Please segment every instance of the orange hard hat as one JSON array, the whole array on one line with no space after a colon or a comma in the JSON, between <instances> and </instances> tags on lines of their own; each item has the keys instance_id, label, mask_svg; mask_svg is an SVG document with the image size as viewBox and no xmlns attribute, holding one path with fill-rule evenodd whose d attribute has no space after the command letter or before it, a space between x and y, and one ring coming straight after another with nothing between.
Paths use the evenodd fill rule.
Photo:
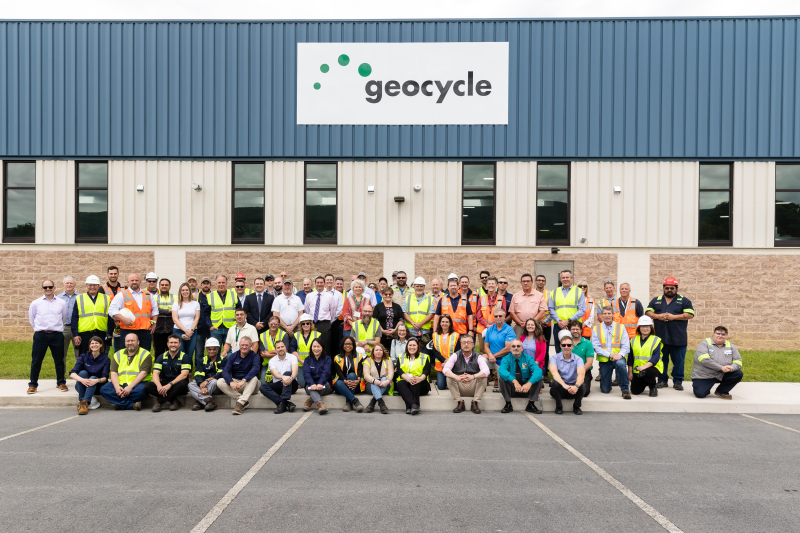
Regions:
<instances>
[{"instance_id":1,"label":"orange hard hat","mask_svg":"<svg viewBox=\"0 0 800 533\"><path fill-rule=\"evenodd\" d=\"M243 279L241 280L246 280L246 279L245 275L241 272L240 272L236 274L234 279L236 280Z\"/></svg>"},{"instance_id":2,"label":"orange hard hat","mask_svg":"<svg viewBox=\"0 0 800 533\"><path fill-rule=\"evenodd\" d=\"M671 276L665 279L663 284L664 286L671 285L678 286L678 282L676 278L675 278Z\"/></svg>"}]
</instances>

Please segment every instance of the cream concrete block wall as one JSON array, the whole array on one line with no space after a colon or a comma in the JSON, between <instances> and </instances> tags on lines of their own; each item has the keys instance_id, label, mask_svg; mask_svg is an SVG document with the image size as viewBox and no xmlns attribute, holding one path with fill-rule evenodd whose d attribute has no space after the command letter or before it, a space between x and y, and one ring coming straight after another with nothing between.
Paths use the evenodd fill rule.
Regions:
<instances>
[{"instance_id":1,"label":"cream concrete block wall","mask_svg":"<svg viewBox=\"0 0 800 533\"><path fill-rule=\"evenodd\" d=\"M523 162L497 162L496 173L496 246L510 246L531 247L536 245L536 215L537 161L525 161Z\"/></svg>"},{"instance_id":2,"label":"cream concrete block wall","mask_svg":"<svg viewBox=\"0 0 800 533\"><path fill-rule=\"evenodd\" d=\"M303 246L304 216L304 188L305 170L303 161L265 161L266 216L265 245L292 245ZM340 219L342 208L349 203L342 203L341 192L339 192L337 203Z\"/></svg>"},{"instance_id":3,"label":"cream concrete block wall","mask_svg":"<svg viewBox=\"0 0 800 533\"><path fill-rule=\"evenodd\" d=\"M697 247L699 163L695 162L572 162L571 167L571 239L573 246L605 247ZM614 195L613 186L621 186L623 192ZM579 241L586 237L585 244Z\"/></svg>"},{"instance_id":4,"label":"cream concrete block wall","mask_svg":"<svg viewBox=\"0 0 800 533\"><path fill-rule=\"evenodd\" d=\"M75 175L75 161L38 160L36 164L36 194L35 239L36 244L57 244L74 243L75 237L75 196L76 192Z\"/></svg>"},{"instance_id":5,"label":"cream concrete block wall","mask_svg":"<svg viewBox=\"0 0 800 533\"><path fill-rule=\"evenodd\" d=\"M733 247L738 248L774 248L775 200L775 162L734 162L733 167Z\"/></svg>"},{"instance_id":6,"label":"cream concrete block wall","mask_svg":"<svg viewBox=\"0 0 800 533\"><path fill-rule=\"evenodd\" d=\"M616 283L618 288L621 283L629 283L631 287L631 295L640 300L645 308L650 300L650 251L646 250L634 250L624 249L619 251L617 258L617 276ZM594 296L603 296L600 294L594 294Z\"/></svg>"}]
</instances>

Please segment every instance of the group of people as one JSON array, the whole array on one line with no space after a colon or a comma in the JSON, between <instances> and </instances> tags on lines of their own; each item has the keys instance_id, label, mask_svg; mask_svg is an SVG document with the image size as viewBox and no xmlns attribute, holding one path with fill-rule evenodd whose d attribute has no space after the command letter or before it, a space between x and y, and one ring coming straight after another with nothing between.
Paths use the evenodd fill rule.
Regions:
<instances>
[{"instance_id":1,"label":"group of people","mask_svg":"<svg viewBox=\"0 0 800 533\"><path fill-rule=\"evenodd\" d=\"M648 390L652 398L667 384L670 361L674 389L683 390L687 321L695 317L691 301L678 293L677 279L666 278L662 294L652 299L646 308L630 294L630 285L605 281L603 298L590 298L586 281L574 284L572 271L562 271L557 289L547 290L545 276L521 275L521 290L510 295L507 278L480 272L480 284L473 292L468 276L449 275L444 282L434 277L428 292L425 278L416 277L410 285L403 270L370 284L364 271L352 277L347 290L343 278L329 274L304 281L299 292L286 272L254 278L251 288L242 272L235 275L232 290L225 275L200 280L191 276L172 294L170 280L148 273L143 288L138 274L129 275L125 286L119 282L119 269L110 266L105 284L94 274L85 279L86 292L78 294L73 277L64 278L64 292L57 294L52 280L42 282L43 296L30 303L29 318L34 331L29 395L37 392L39 370L49 348L55 363L58 389L66 392L66 359L71 348L76 362L70 373L79 394L79 415L99 406L98 393L118 409L140 409L147 395L155 397L152 411L177 410L188 393L195 401L191 410L215 411L215 395L224 394L234 400L233 415L242 414L256 390L275 404L275 414L296 410L291 397L302 387L308 395L302 409L328 413L321 396L337 393L345 398L345 411L389 413L383 396L399 394L411 416L420 413L420 398L430 392L432 384L451 393L457 414L466 410L465 398L471 398L469 410L479 415L480 403L489 387L504 398L503 414L513 411L512 397L527 398L526 412L541 413L540 393L546 383L561 415L564 399L573 399L573 413L581 414L582 400L590 394L595 361L601 393L608 394L618 385L624 400ZM727 339L728 330L720 325L696 349L692 374L693 392L698 398L708 396L715 383L717 397L731 399L730 390L743 378L741 355ZM555 353L550 357L550 340L554 339ZM357 397L370 398L365 407Z\"/></svg>"}]
</instances>

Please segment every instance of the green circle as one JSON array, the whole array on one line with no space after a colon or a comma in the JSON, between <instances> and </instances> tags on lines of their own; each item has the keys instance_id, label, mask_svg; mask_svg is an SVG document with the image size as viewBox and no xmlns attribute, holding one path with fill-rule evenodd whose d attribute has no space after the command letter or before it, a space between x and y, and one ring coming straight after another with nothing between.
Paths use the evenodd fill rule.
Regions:
<instances>
[{"instance_id":1,"label":"green circle","mask_svg":"<svg viewBox=\"0 0 800 533\"><path fill-rule=\"evenodd\" d=\"M372 70L371 66L367 63L362 63L358 68L358 72L362 77L366 77L370 75L372 71Z\"/></svg>"},{"instance_id":2,"label":"green circle","mask_svg":"<svg viewBox=\"0 0 800 533\"><path fill-rule=\"evenodd\" d=\"M329 65L327 64L322 64L320 67L320 71L323 73L327 73L329 70Z\"/></svg>"},{"instance_id":3,"label":"green circle","mask_svg":"<svg viewBox=\"0 0 800 533\"><path fill-rule=\"evenodd\" d=\"M341 66L345 66L349 64L350 58L345 54L341 54L338 58L338 62Z\"/></svg>"},{"instance_id":4,"label":"green circle","mask_svg":"<svg viewBox=\"0 0 800 533\"><path fill-rule=\"evenodd\" d=\"M316 84L315 82L313 86L315 90L317 90L321 88L321 84L317 82Z\"/></svg>"}]
</instances>

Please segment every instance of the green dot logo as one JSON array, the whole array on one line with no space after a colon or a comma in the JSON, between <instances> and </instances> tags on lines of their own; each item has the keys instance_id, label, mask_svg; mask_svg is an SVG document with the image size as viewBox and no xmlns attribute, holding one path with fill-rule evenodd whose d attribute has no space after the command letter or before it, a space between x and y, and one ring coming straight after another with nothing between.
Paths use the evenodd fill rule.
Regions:
<instances>
[{"instance_id":1,"label":"green dot logo","mask_svg":"<svg viewBox=\"0 0 800 533\"><path fill-rule=\"evenodd\" d=\"M321 85L318 81L316 84L315 82L313 86L315 90L319 90L321 87Z\"/></svg>"},{"instance_id":2,"label":"green dot logo","mask_svg":"<svg viewBox=\"0 0 800 533\"><path fill-rule=\"evenodd\" d=\"M327 73L329 70L329 65L327 64L322 64L320 67L320 71L323 73Z\"/></svg>"},{"instance_id":3,"label":"green dot logo","mask_svg":"<svg viewBox=\"0 0 800 533\"><path fill-rule=\"evenodd\" d=\"M362 77L366 77L370 75L372 71L372 70L371 66L367 63L361 63L358 68L358 72Z\"/></svg>"},{"instance_id":4,"label":"green dot logo","mask_svg":"<svg viewBox=\"0 0 800 533\"><path fill-rule=\"evenodd\" d=\"M350 58L345 54L341 54L338 58L338 63L342 66L346 66L349 64Z\"/></svg>"}]
</instances>

